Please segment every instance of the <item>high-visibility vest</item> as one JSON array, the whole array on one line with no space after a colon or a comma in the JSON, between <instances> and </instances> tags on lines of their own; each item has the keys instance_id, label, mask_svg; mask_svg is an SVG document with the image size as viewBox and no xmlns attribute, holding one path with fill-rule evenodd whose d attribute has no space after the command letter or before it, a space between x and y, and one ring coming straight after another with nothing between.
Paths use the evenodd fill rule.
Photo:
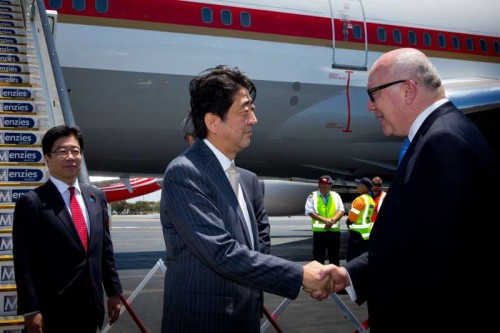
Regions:
<instances>
[{"instance_id":1,"label":"high-visibility vest","mask_svg":"<svg viewBox=\"0 0 500 333\"><path fill-rule=\"evenodd\" d=\"M329 193L327 202L326 206L321 195L320 191L316 191L312 193L313 206L318 215L328 218L333 218L337 212L337 208L334 200L332 192ZM312 219L312 232L324 232L328 231L339 232L340 230L340 223L336 222L329 230L325 228L326 224L318 220Z\"/></svg>"},{"instance_id":2,"label":"high-visibility vest","mask_svg":"<svg viewBox=\"0 0 500 333\"><path fill-rule=\"evenodd\" d=\"M377 216L380 208L382 205L384 198L385 200L386 193L385 191L381 191L378 196L373 199L375 204L375 208L372 215L371 220L373 222L375 222Z\"/></svg>"},{"instance_id":3,"label":"high-visibility vest","mask_svg":"<svg viewBox=\"0 0 500 333\"><path fill-rule=\"evenodd\" d=\"M354 231L359 232L364 240L368 240L370 235L373 224L371 221L371 216L373 212L375 205L373 198L368 194L365 193L358 197L362 199L364 203L364 207L359 213L356 220L353 224L350 225L349 229Z\"/></svg>"}]
</instances>

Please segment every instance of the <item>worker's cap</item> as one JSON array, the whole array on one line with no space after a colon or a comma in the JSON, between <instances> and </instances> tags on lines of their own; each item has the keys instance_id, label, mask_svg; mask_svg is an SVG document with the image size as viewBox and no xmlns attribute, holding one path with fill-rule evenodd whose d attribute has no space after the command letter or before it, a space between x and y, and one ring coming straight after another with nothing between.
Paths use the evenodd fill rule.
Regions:
<instances>
[{"instance_id":1,"label":"worker's cap","mask_svg":"<svg viewBox=\"0 0 500 333\"><path fill-rule=\"evenodd\" d=\"M361 184L365 185L368 189L372 189L373 185L372 181L368 178L366 177L364 177L360 179L355 179L356 184Z\"/></svg>"},{"instance_id":2,"label":"worker's cap","mask_svg":"<svg viewBox=\"0 0 500 333\"><path fill-rule=\"evenodd\" d=\"M319 184L333 184L333 179L328 175L324 175L319 178Z\"/></svg>"}]
</instances>

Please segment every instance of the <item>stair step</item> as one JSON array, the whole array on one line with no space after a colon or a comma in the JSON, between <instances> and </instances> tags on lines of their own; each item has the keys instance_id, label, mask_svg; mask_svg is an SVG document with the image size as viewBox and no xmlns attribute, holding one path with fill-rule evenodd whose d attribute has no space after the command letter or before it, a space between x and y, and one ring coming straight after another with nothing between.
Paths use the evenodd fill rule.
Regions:
<instances>
[{"instance_id":1,"label":"stair step","mask_svg":"<svg viewBox=\"0 0 500 333\"><path fill-rule=\"evenodd\" d=\"M41 185L41 183L33 183L29 184L23 183L15 184L17 183L0 183L0 209L4 208L13 208L18 199L22 197L26 193L31 190L32 190Z\"/></svg>"},{"instance_id":2,"label":"stair step","mask_svg":"<svg viewBox=\"0 0 500 333\"><path fill-rule=\"evenodd\" d=\"M42 91L40 87L27 86L23 85L17 85L1 86L0 84L0 100L7 98L20 99L29 99L42 98ZM7 110L2 110L5 111ZM22 111L25 112L27 111Z\"/></svg>"},{"instance_id":3,"label":"stair step","mask_svg":"<svg viewBox=\"0 0 500 333\"><path fill-rule=\"evenodd\" d=\"M0 316L13 315L17 315L17 289L15 284L6 284L4 285L0 285ZM2 241L0 235L0 241Z\"/></svg>"},{"instance_id":4,"label":"stair step","mask_svg":"<svg viewBox=\"0 0 500 333\"><path fill-rule=\"evenodd\" d=\"M0 255L11 255L12 253L13 248L12 241L12 233L10 232L5 232L7 233L0 232ZM5 285L0 285L0 294L1 294L6 291L10 291L8 290L3 290L4 287L5 289ZM14 283L14 287L13 291L17 290L15 289L16 285ZM1 305L0 307L0 316L1 314ZM1 302L0 305L2 304Z\"/></svg>"},{"instance_id":5,"label":"stair step","mask_svg":"<svg viewBox=\"0 0 500 333\"><path fill-rule=\"evenodd\" d=\"M10 114L4 114L0 112L0 130L4 129L21 128L43 129L44 130L48 129L48 119L47 115L28 114L18 114L14 113ZM0 101L0 107L2 104Z\"/></svg>"},{"instance_id":6,"label":"stair step","mask_svg":"<svg viewBox=\"0 0 500 333\"><path fill-rule=\"evenodd\" d=\"M0 318L0 333L23 333L25 332L24 327L24 317L22 316L4 316Z\"/></svg>"},{"instance_id":7,"label":"stair step","mask_svg":"<svg viewBox=\"0 0 500 333\"><path fill-rule=\"evenodd\" d=\"M0 72L3 73L26 73L30 72L30 68L28 64L29 63L19 63L21 62L14 63L10 63L0 62Z\"/></svg>"},{"instance_id":8,"label":"stair step","mask_svg":"<svg viewBox=\"0 0 500 333\"><path fill-rule=\"evenodd\" d=\"M25 31L27 30L23 27L6 26L2 24L0 24L0 35L14 35L19 36L26 37ZM4 20L4 24L9 22L5 22Z\"/></svg>"},{"instance_id":9,"label":"stair step","mask_svg":"<svg viewBox=\"0 0 500 333\"><path fill-rule=\"evenodd\" d=\"M41 140L44 133L29 132L25 131L6 130L6 131L0 133L0 144L24 144L22 145L31 144L41 144Z\"/></svg>"},{"instance_id":10,"label":"stair step","mask_svg":"<svg viewBox=\"0 0 500 333\"><path fill-rule=\"evenodd\" d=\"M12 43L6 43L0 42L0 52L19 53L27 53L27 47L25 44L21 45L15 45Z\"/></svg>"},{"instance_id":11,"label":"stair step","mask_svg":"<svg viewBox=\"0 0 500 333\"><path fill-rule=\"evenodd\" d=\"M8 163L37 163L44 164L42 148L38 147L29 146L27 147L0 147L0 166Z\"/></svg>"},{"instance_id":12,"label":"stair step","mask_svg":"<svg viewBox=\"0 0 500 333\"><path fill-rule=\"evenodd\" d=\"M9 182L8 185L12 182L26 183L45 182L48 180L49 176L48 170L45 168L40 168L40 166L35 167L19 166L10 166L8 167L0 167L0 186L4 182Z\"/></svg>"},{"instance_id":13,"label":"stair step","mask_svg":"<svg viewBox=\"0 0 500 333\"><path fill-rule=\"evenodd\" d=\"M0 16L0 27L11 28L23 28L22 33L23 35L25 30L24 26L24 22L20 19L16 19L12 18L4 17L1 15Z\"/></svg>"},{"instance_id":14,"label":"stair step","mask_svg":"<svg viewBox=\"0 0 500 333\"><path fill-rule=\"evenodd\" d=\"M26 36L5 35L4 35L0 34L0 44L26 44Z\"/></svg>"},{"instance_id":15,"label":"stair step","mask_svg":"<svg viewBox=\"0 0 500 333\"><path fill-rule=\"evenodd\" d=\"M27 63L28 61L28 56L24 53L19 53L1 52L0 50L0 62L7 63L11 63L9 62L16 63Z\"/></svg>"},{"instance_id":16,"label":"stair step","mask_svg":"<svg viewBox=\"0 0 500 333\"><path fill-rule=\"evenodd\" d=\"M1 12L0 13L0 19L5 20L13 19L14 20L23 20L23 16L21 12L11 12L13 11L7 12L8 11L3 11Z\"/></svg>"},{"instance_id":17,"label":"stair step","mask_svg":"<svg viewBox=\"0 0 500 333\"><path fill-rule=\"evenodd\" d=\"M14 269L13 256L11 255L1 255L0 258L0 285L7 284L14 284L15 286L15 273Z\"/></svg>"},{"instance_id":18,"label":"stair step","mask_svg":"<svg viewBox=\"0 0 500 333\"><path fill-rule=\"evenodd\" d=\"M5 317L0 318L0 333L22 333L25 331L23 330L24 324L24 317L22 316L3 316Z\"/></svg>"},{"instance_id":19,"label":"stair step","mask_svg":"<svg viewBox=\"0 0 500 333\"><path fill-rule=\"evenodd\" d=\"M12 229L13 225L13 216L14 208L2 208L4 209L0 209L0 229ZM12 260L12 256L10 255L0 255L0 261Z\"/></svg>"}]
</instances>

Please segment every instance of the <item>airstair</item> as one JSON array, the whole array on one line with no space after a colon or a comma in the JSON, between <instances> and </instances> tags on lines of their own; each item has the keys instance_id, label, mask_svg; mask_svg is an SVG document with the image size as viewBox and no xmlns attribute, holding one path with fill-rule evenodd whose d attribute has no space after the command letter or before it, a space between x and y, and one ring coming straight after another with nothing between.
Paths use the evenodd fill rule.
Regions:
<instances>
[{"instance_id":1,"label":"airstair","mask_svg":"<svg viewBox=\"0 0 500 333\"><path fill-rule=\"evenodd\" d=\"M55 125L74 122L71 115L69 120L63 114L58 91L60 87L55 81L55 67L52 59L54 52L48 51L49 40L53 44L49 21L46 16L43 1L31 0L0 0L0 332L18 333L23 332L24 320L22 316L17 316L17 297L13 263L12 242L13 211L16 201L28 191L40 185L48 179L48 172L45 166L41 145L41 139L46 130Z\"/></svg>"}]
</instances>

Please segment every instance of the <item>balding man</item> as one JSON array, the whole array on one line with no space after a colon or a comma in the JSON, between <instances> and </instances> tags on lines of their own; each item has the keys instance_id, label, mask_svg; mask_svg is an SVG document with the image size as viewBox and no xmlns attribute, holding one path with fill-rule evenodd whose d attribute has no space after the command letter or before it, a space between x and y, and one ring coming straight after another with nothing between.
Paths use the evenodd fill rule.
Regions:
<instances>
[{"instance_id":1,"label":"balding man","mask_svg":"<svg viewBox=\"0 0 500 333\"><path fill-rule=\"evenodd\" d=\"M494 310L477 303L480 294L493 295L498 288L498 275L492 272L498 251L496 229L492 230L495 214L486 207L492 199L491 187L498 175L498 166L492 151L475 125L446 98L445 91L436 68L423 53L415 49L404 48L391 51L381 56L372 66L368 79L368 108L380 121L384 135L391 136L408 137L411 142L392 180L381 210L371 232L369 251L349 262L342 268L331 265L324 271L333 276L337 283L336 290L346 288L353 300L360 304L367 300L371 333L388 332L454 332L470 326L475 331L489 330ZM486 265L478 266L479 260Z\"/></svg>"}]
</instances>

